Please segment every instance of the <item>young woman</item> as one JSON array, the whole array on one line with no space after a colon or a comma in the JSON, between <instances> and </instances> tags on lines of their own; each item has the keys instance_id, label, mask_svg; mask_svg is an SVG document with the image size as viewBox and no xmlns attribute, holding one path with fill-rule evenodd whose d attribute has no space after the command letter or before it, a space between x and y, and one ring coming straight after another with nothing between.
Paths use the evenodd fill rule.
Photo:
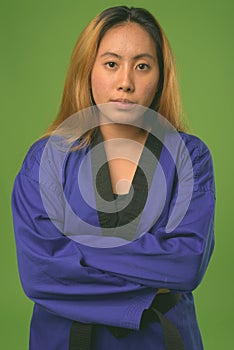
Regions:
<instances>
[{"instance_id":1,"label":"young woman","mask_svg":"<svg viewBox=\"0 0 234 350\"><path fill-rule=\"evenodd\" d=\"M115 350L146 349L151 350L176 349L199 350L203 348L195 312L192 292L202 280L211 256L214 244L213 227L215 199L212 161L208 148L200 139L185 132L181 117L180 101L172 52L165 35L155 18L144 9L121 6L107 9L97 16L87 27L80 36L75 47L68 72L61 106L58 116L41 139L31 147L15 180L12 199L13 214L20 275L25 294L35 302L31 324L30 350L62 350L75 349Z\"/></svg>"}]
</instances>

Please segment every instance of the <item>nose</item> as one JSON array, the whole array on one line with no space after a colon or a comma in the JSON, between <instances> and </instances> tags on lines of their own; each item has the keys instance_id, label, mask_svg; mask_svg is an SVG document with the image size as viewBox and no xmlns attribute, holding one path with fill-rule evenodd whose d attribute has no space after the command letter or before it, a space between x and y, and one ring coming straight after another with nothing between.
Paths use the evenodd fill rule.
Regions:
<instances>
[{"instance_id":1,"label":"nose","mask_svg":"<svg viewBox=\"0 0 234 350\"><path fill-rule=\"evenodd\" d=\"M122 69L121 69L119 73L117 89L120 91L127 92L133 92L135 89L134 79L133 74L129 68L127 67Z\"/></svg>"}]
</instances>

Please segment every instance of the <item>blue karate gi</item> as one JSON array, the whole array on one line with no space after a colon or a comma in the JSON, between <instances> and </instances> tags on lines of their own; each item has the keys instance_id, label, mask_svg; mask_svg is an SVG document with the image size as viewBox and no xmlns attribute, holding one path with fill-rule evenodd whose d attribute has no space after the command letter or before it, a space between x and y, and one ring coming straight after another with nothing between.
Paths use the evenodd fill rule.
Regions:
<instances>
[{"instance_id":1,"label":"blue karate gi","mask_svg":"<svg viewBox=\"0 0 234 350\"><path fill-rule=\"evenodd\" d=\"M167 230L167 223L177 202L180 184L182 189L181 201L186 200L187 191L186 184L189 180L183 172L185 156L179 145L175 149L176 165L164 144L161 144L159 163L154 165L149 172L150 186L146 194L141 181L144 176L139 174L134 177L136 197L132 207L126 208L125 215L108 214L101 208L93 207L93 203L97 202L96 186L106 196L106 200L112 201L111 181L106 167L101 174L97 175L94 170L98 157L92 157L91 146L69 152L59 160L61 150L57 149L55 155L48 146L48 139L39 140L30 149L16 178L12 196L12 205L19 271L23 288L27 296L35 302L30 329L30 350L68 350L71 326L73 321L97 324L92 341L92 350L157 350L165 350L161 325L157 322L150 322L144 329L140 329L140 322L143 311L149 308L160 287L182 295L177 305L166 313L166 317L176 325L182 335L186 350L199 350L203 349L199 328L197 323L192 292L202 280L214 248L214 220L215 192L212 161L208 148L199 138L185 133L180 133L191 160L193 171L193 186L188 207L178 224L173 229ZM128 335L122 338L115 337L106 326L124 327L132 330ZM166 193L162 194L163 182L160 176L154 176L162 168L165 175ZM115 226L120 229L116 231L116 237L108 237L108 230L113 230ZM46 165L41 161L46 152ZM140 203L140 192L143 198L143 207ZM169 140L174 135L166 135ZM95 176L99 179L95 185ZM177 173L182 171L182 177Z\"/></svg>"}]
</instances>

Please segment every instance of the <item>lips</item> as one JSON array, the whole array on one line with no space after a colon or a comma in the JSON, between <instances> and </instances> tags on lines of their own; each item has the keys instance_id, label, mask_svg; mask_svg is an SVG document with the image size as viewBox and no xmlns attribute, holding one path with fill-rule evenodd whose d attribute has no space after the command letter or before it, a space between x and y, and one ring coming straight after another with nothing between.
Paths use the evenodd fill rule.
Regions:
<instances>
[{"instance_id":1,"label":"lips","mask_svg":"<svg viewBox=\"0 0 234 350\"><path fill-rule=\"evenodd\" d=\"M125 99L119 98L121 99L117 99L110 101L113 102L125 104L134 104L134 102L130 100L126 99Z\"/></svg>"},{"instance_id":2,"label":"lips","mask_svg":"<svg viewBox=\"0 0 234 350\"><path fill-rule=\"evenodd\" d=\"M135 102L132 101L127 99L121 99L123 98L119 99L111 100L111 101L115 106L117 109L122 110L130 110L134 108L135 106Z\"/></svg>"}]
</instances>

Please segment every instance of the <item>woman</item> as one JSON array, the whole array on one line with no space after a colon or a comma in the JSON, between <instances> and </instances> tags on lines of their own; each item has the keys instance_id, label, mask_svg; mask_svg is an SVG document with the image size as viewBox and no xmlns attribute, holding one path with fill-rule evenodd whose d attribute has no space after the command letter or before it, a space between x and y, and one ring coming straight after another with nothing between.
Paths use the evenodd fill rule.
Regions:
<instances>
[{"instance_id":1,"label":"woman","mask_svg":"<svg viewBox=\"0 0 234 350\"><path fill-rule=\"evenodd\" d=\"M12 199L13 214L20 276L25 293L35 302L31 324L30 350L101 349L179 349L198 350L203 348L195 312L192 292L202 280L211 256L214 244L213 227L215 201L212 162L209 150L201 140L185 132L181 117L180 103L173 57L168 41L158 23L150 13L144 9L121 6L105 10L90 23L80 36L74 50L70 64L59 114L44 136L31 147L15 181Z\"/></svg>"}]
</instances>

